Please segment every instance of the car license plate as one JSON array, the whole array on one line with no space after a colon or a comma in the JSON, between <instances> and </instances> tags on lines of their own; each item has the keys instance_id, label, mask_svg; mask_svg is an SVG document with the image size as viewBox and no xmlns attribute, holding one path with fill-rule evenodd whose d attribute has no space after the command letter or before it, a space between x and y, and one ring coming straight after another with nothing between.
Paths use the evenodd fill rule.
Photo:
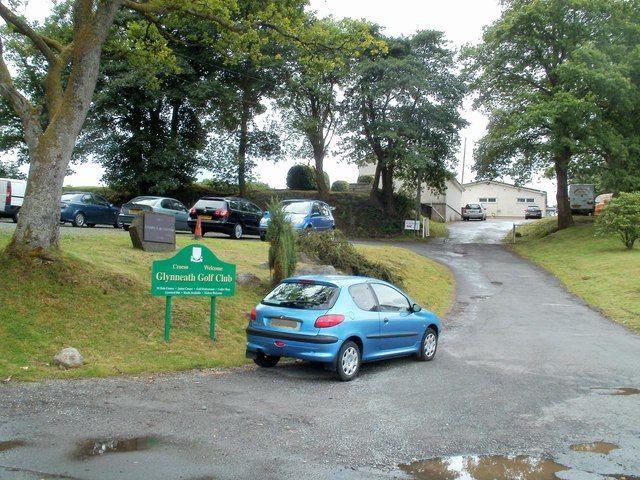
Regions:
<instances>
[{"instance_id":1,"label":"car license plate","mask_svg":"<svg viewBox=\"0 0 640 480\"><path fill-rule=\"evenodd\" d=\"M202 220L211 220L212 218L212 216L208 215L201 215L200 218Z\"/></svg>"},{"instance_id":2,"label":"car license plate","mask_svg":"<svg viewBox=\"0 0 640 480\"><path fill-rule=\"evenodd\" d=\"M141 213L143 211L139 209L132 209L131 208L130 213L135 214Z\"/></svg>"},{"instance_id":3,"label":"car license plate","mask_svg":"<svg viewBox=\"0 0 640 480\"><path fill-rule=\"evenodd\" d=\"M272 327L290 329L297 330L299 327L299 322L295 320L284 318L276 318L270 318L270 324Z\"/></svg>"}]
</instances>

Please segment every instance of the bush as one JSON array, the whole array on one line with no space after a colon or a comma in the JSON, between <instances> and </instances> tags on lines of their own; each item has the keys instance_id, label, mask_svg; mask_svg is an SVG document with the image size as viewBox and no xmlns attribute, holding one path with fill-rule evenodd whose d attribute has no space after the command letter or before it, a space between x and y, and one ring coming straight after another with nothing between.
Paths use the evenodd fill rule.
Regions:
<instances>
[{"instance_id":1,"label":"bush","mask_svg":"<svg viewBox=\"0 0 640 480\"><path fill-rule=\"evenodd\" d=\"M635 192L631 193L620 193L618 197L613 197L609 204L596 219L596 234L602 236L613 235L617 235L621 240L627 249L632 249L636 240L640 237L640 192Z\"/></svg>"},{"instance_id":2,"label":"bush","mask_svg":"<svg viewBox=\"0 0 640 480\"><path fill-rule=\"evenodd\" d=\"M336 192L347 192L350 190L349 183L345 181L341 180L338 180L333 183L331 187L331 191Z\"/></svg>"},{"instance_id":3,"label":"bush","mask_svg":"<svg viewBox=\"0 0 640 480\"><path fill-rule=\"evenodd\" d=\"M301 164L297 164L290 168L287 174L286 184L289 189L294 190L317 190L317 184L315 178L315 170L310 166Z\"/></svg>"},{"instance_id":4,"label":"bush","mask_svg":"<svg viewBox=\"0 0 640 480\"><path fill-rule=\"evenodd\" d=\"M402 278L397 275L385 265L368 260L356 250L340 231L328 231L326 232L308 232L298 237L298 249L320 263L333 265L336 269L349 274L365 276L381 279L402 287Z\"/></svg>"},{"instance_id":5,"label":"bush","mask_svg":"<svg viewBox=\"0 0 640 480\"><path fill-rule=\"evenodd\" d=\"M273 199L268 205L270 220L266 238L270 243L268 261L271 274L272 285L275 285L283 279L293 275L296 267L297 260L296 235L290 223L286 218L282 202Z\"/></svg>"}]
</instances>

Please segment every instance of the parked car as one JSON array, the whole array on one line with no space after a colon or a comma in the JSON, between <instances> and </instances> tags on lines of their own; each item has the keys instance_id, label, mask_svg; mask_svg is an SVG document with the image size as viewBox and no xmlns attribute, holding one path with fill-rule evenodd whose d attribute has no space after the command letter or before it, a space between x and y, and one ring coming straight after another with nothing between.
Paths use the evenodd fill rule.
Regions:
<instances>
[{"instance_id":1,"label":"parked car","mask_svg":"<svg viewBox=\"0 0 640 480\"><path fill-rule=\"evenodd\" d=\"M189 210L179 201L173 198L153 196L138 196L122 205L118 218L120 223L124 230L128 230L135 216L145 211L173 215L175 216L175 230L186 231L190 230L188 223L187 224Z\"/></svg>"},{"instance_id":2,"label":"parked car","mask_svg":"<svg viewBox=\"0 0 640 480\"><path fill-rule=\"evenodd\" d=\"M19 216L19 211L23 203L26 189L26 180L4 178L0 178L0 217L7 217L12 218L13 222L17 224Z\"/></svg>"},{"instance_id":3,"label":"parked car","mask_svg":"<svg viewBox=\"0 0 640 480\"><path fill-rule=\"evenodd\" d=\"M291 223L293 228L298 232L311 230L320 231L335 230L335 220L332 214L333 208L324 202L317 200L293 199L283 201L283 206L286 217ZM260 236L261 240L265 241L270 219L269 211L265 211L260 223Z\"/></svg>"},{"instance_id":4,"label":"parked car","mask_svg":"<svg viewBox=\"0 0 640 480\"><path fill-rule=\"evenodd\" d=\"M607 207L613 196L613 193L604 193L595 197L594 215L598 215L602 213L603 209Z\"/></svg>"},{"instance_id":5,"label":"parked car","mask_svg":"<svg viewBox=\"0 0 640 480\"><path fill-rule=\"evenodd\" d=\"M65 192L61 198L61 223L69 222L75 227L82 227L84 226L93 227L98 224L111 225L115 228L120 228L118 217L120 209L112 204L105 198L97 193L89 192Z\"/></svg>"},{"instance_id":6,"label":"parked car","mask_svg":"<svg viewBox=\"0 0 640 480\"><path fill-rule=\"evenodd\" d=\"M468 221L472 219L477 219L482 221L486 220L486 210L481 204L477 203L470 203L465 205L462 209L462 217L463 221Z\"/></svg>"},{"instance_id":7,"label":"parked car","mask_svg":"<svg viewBox=\"0 0 640 480\"><path fill-rule=\"evenodd\" d=\"M208 232L215 232L227 234L236 239L240 239L244 234L259 235L260 220L263 214L260 208L246 199L234 197L203 197L190 209L188 217L188 225L190 230L195 231L198 216L200 217L202 235Z\"/></svg>"},{"instance_id":8,"label":"parked car","mask_svg":"<svg viewBox=\"0 0 640 480\"><path fill-rule=\"evenodd\" d=\"M441 326L439 318L433 313L421 308L407 295L392 284L373 278L336 275L313 275L285 279L272 290L251 312L247 330L246 356L262 367L274 367L283 356L323 363L327 369L335 372L340 380L349 381L356 377L362 363L396 357L413 355L422 360L432 360L436 353Z\"/></svg>"},{"instance_id":9,"label":"parked car","mask_svg":"<svg viewBox=\"0 0 640 480\"><path fill-rule=\"evenodd\" d=\"M534 218L538 219L542 218L542 213L541 209L537 206L533 205L527 207L524 213L525 220L526 219L530 219Z\"/></svg>"}]
</instances>

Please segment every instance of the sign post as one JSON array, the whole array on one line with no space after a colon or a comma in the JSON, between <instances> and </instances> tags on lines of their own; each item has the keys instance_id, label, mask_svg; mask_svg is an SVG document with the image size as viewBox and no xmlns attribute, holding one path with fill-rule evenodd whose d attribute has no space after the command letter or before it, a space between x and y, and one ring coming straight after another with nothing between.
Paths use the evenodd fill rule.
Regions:
<instances>
[{"instance_id":1,"label":"sign post","mask_svg":"<svg viewBox=\"0 0 640 480\"><path fill-rule=\"evenodd\" d=\"M210 333L210 339L215 340L215 322L216 296L235 296L236 266L219 260L212 251L205 246L194 244L181 249L173 258L153 261L151 286L152 296L166 296L165 319L165 343L170 341L171 305L173 296L211 296Z\"/></svg>"}]
</instances>

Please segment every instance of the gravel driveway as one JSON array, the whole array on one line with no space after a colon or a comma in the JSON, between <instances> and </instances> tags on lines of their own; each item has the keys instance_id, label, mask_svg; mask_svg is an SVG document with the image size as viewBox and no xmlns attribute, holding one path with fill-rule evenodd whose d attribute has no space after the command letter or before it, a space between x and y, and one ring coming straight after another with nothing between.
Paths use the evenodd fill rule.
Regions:
<instances>
[{"instance_id":1,"label":"gravel driveway","mask_svg":"<svg viewBox=\"0 0 640 480\"><path fill-rule=\"evenodd\" d=\"M314 478L339 479L415 478L421 479L484 478L570 479L633 478L640 476L640 337L612 323L564 290L550 274L516 256L499 244L454 242L455 230L450 239L403 246L448 265L458 282L455 303L443 320L444 329L435 361L423 363L408 358L365 365L356 381L339 383L324 370L301 362L282 363L271 370L250 365L235 369L196 371L167 375L0 385L0 479L245 479L249 478L284 479ZM497 228L492 222L457 222L467 228ZM485 476L475 473L486 458Z\"/></svg>"}]
</instances>

